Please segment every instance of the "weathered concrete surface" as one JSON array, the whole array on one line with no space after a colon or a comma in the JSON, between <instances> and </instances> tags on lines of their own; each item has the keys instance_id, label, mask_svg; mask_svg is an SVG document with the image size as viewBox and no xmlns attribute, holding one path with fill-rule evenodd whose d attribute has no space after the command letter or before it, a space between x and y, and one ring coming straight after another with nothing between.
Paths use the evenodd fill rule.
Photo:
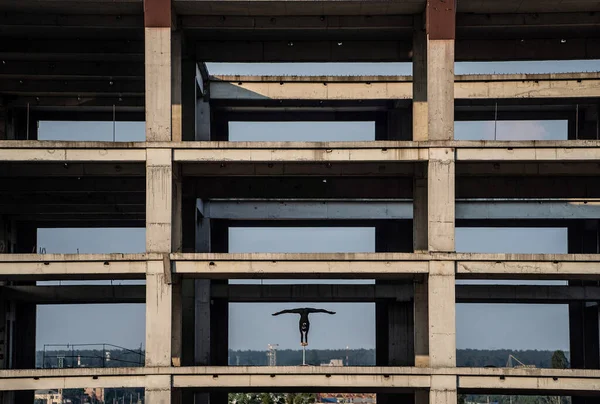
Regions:
<instances>
[{"instance_id":1,"label":"weathered concrete surface","mask_svg":"<svg viewBox=\"0 0 600 404\"><path fill-rule=\"evenodd\" d=\"M169 278L165 275L165 270L162 262L150 262L148 265L146 279L146 329L145 362L146 366L171 366L172 330L172 320L173 286L167 283Z\"/></svg>"},{"instance_id":2,"label":"weathered concrete surface","mask_svg":"<svg viewBox=\"0 0 600 404\"><path fill-rule=\"evenodd\" d=\"M172 151L169 149L153 149L147 151L146 198L146 251L166 253L170 252L172 247L172 232L173 174Z\"/></svg>"},{"instance_id":3,"label":"weathered concrete surface","mask_svg":"<svg viewBox=\"0 0 600 404\"><path fill-rule=\"evenodd\" d=\"M430 152L430 159L428 163L427 184L427 224L428 228L427 233L427 245L429 251L438 251L451 252L455 250L455 174L454 149L432 149Z\"/></svg>"},{"instance_id":4,"label":"weathered concrete surface","mask_svg":"<svg viewBox=\"0 0 600 404\"><path fill-rule=\"evenodd\" d=\"M277 375L273 376L268 374L254 375L220 375L216 378L212 375L179 375L174 377L173 386L177 388L200 386L207 388L217 388L230 387L247 389L246 391L254 389L285 388L295 389L299 388L311 390L318 388L328 390L337 389L354 391L379 389L379 390L392 388L397 389L404 389L425 388L429 387L429 376L423 375L374 375L362 376L358 375L336 374L329 375L301 374Z\"/></svg>"},{"instance_id":5,"label":"weathered concrete surface","mask_svg":"<svg viewBox=\"0 0 600 404\"><path fill-rule=\"evenodd\" d=\"M457 261L456 266L457 276L461 279L476 279L509 278L514 279L518 278L557 279L582 279L595 280L600 279L600 263L584 262L568 262L554 261L550 262L530 261L511 262L501 261L494 262L462 261Z\"/></svg>"},{"instance_id":6,"label":"weathered concrete surface","mask_svg":"<svg viewBox=\"0 0 600 404\"><path fill-rule=\"evenodd\" d=\"M172 99L171 90L171 28L145 28L145 76L146 98L145 104L146 118L146 139L149 141L170 141L172 128L171 115L171 103Z\"/></svg>"},{"instance_id":7,"label":"weathered concrete surface","mask_svg":"<svg viewBox=\"0 0 600 404\"><path fill-rule=\"evenodd\" d=\"M180 275L214 279L259 278L284 278L288 279L299 278L336 278L343 277L358 278L381 277L411 277L415 274L427 273L427 263L415 261L369 261L352 260L348 261L178 261L175 265L175 273Z\"/></svg>"},{"instance_id":8,"label":"weathered concrete surface","mask_svg":"<svg viewBox=\"0 0 600 404\"><path fill-rule=\"evenodd\" d=\"M455 301L455 270L454 263L450 261L431 261L429 265L428 288L429 360L429 366L433 368L446 367L452 367L456 366L456 312L455 304L447 304Z\"/></svg>"},{"instance_id":9,"label":"weathered concrete surface","mask_svg":"<svg viewBox=\"0 0 600 404\"><path fill-rule=\"evenodd\" d=\"M431 386L429 394L429 404L457 404L457 378L452 376L443 376L433 375L431 378Z\"/></svg>"},{"instance_id":10,"label":"weathered concrete surface","mask_svg":"<svg viewBox=\"0 0 600 404\"><path fill-rule=\"evenodd\" d=\"M508 368L441 368L437 369L409 367L293 367L210 367L162 367L95 369L0 370L0 391L8 391L21 388L28 389L96 387L144 387L161 390L170 385L171 376L173 387L243 387L249 391L275 387L285 388L310 386L316 389L340 389L344 391L377 390L391 387L402 389L426 389L431 387L433 391L451 393L457 387L463 391L474 392L478 391L531 392L539 388L547 392L585 392L599 394L600 370L517 369Z\"/></svg>"},{"instance_id":11,"label":"weathered concrete surface","mask_svg":"<svg viewBox=\"0 0 600 404\"><path fill-rule=\"evenodd\" d=\"M407 149L394 147L392 148L370 149L353 149L331 148L307 149L291 149L283 150L275 148L263 149L256 148L246 149L236 149L190 150L178 149L174 151L174 160L180 162L243 161L248 162L273 161L296 161L300 162L319 161L331 162L392 161L419 161L426 160L428 155L427 150L421 149Z\"/></svg>"},{"instance_id":12,"label":"weathered concrete surface","mask_svg":"<svg viewBox=\"0 0 600 404\"><path fill-rule=\"evenodd\" d=\"M420 90L413 90L417 84L411 76L241 76L212 76L210 84L211 100L320 100L324 101L343 100L356 100L413 99L414 92L413 117L428 113L421 101ZM502 74L480 75L456 75L453 82L455 99L526 99L600 97L600 73L559 73L557 74ZM426 90L428 86L421 84L417 88ZM421 136L416 136L414 140L426 140ZM418 125L412 132L424 126ZM421 118L414 122L423 122Z\"/></svg>"},{"instance_id":13,"label":"weathered concrete surface","mask_svg":"<svg viewBox=\"0 0 600 404\"><path fill-rule=\"evenodd\" d=\"M456 157L457 161L487 161L491 160L500 161L554 161L558 162L581 161L596 161L600 160L600 149L596 148L583 148L579 149L566 147L552 148L535 147L527 148L516 148L511 144L502 148L498 147L492 150L481 148L472 148L468 147L456 149Z\"/></svg>"},{"instance_id":14,"label":"weathered concrete surface","mask_svg":"<svg viewBox=\"0 0 600 404\"><path fill-rule=\"evenodd\" d=\"M146 151L142 149L116 149L112 148L106 149L71 149L61 148L57 149L49 148L40 148L27 147L23 148L0 148L0 160L4 161L21 162L84 162L88 161L109 162L142 162L146 161Z\"/></svg>"},{"instance_id":15,"label":"weathered concrete surface","mask_svg":"<svg viewBox=\"0 0 600 404\"><path fill-rule=\"evenodd\" d=\"M135 278L143 280L147 264L146 260L153 257L142 254L100 254L96 255L58 254L1 254L0 259L0 277L6 279L50 280L55 279L128 279Z\"/></svg>"}]
</instances>

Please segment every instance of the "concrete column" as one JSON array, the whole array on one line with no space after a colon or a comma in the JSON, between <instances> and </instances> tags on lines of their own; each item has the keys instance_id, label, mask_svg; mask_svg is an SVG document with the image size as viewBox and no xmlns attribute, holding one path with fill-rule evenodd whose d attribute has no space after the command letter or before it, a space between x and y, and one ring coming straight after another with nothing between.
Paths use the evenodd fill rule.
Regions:
<instances>
[{"instance_id":1,"label":"concrete column","mask_svg":"<svg viewBox=\"0 0 600 404\"><path fill-rule=\"evenodd\" d=\"M457 404L457 380L456 376L431 375L431 388L429 394L429 404Z\"/></svg>"},{"instance_id":2,"label":"concrete column","mask_svg":"<svg viewBox=\"0 0 600 404\"><path fill-rule=\"evenodd\" d=\"M146 141L170 141L172 133L171 107L172 95L171 20L171 0L144 0L145 33L145 101L146 123Z\"/></svg>"},{"instance_id":3,"label":"concrete column","mask_svg":"<svg viewBox=\"0 0 600 404\"><path fill-rule=\"evenodd\" d=\"M376 364L380 366L414 366L414 355L413 306L412 302L394 302L386 300L376 302ZM409 223L405 221L394 221L389 220L376 224L376 252L409 252L412 248L412 230ZM412 402L414 395L410 393L395 394L391 393L377 393L377 402L381 404L388 404L408 402ZM406 284L400 281L385 281L377 280L376 284L396 285L400 286Z\"/></svg>"},{"instance_id":4,"label":"concrete column","mask_svg":"<svg viewBox=\"0 0 600 404\"><path fill-rule=\"evenodd\" d=\"M145 397L144 402L147 404L169 404L172 402L176 403L176 400L172 400L173 393L171 389L171 377L167 375L152 375L146 377Z\"/></svg>"},{"instance_id":5,"label":"concrete column","mask_svg":"<svg viewBox=\"0 0 600 404\"><path fill-rule=\"evenodd\" d=\"M596 302L577 302L569 304L569 320L571 363L571 368L590 369L600 369L599 316L598 306ZM594 254L599 252L600 240L600 227L597 220L586 220L570 226L568 230L568 253L583 253ZM598 281L569 281L570 285L598 286Z\"/></svg>"},{"instance_id":6,"label":"concrete column","mask_svg":"<svg viewBox=\"0 0 600 404\"><path fill-rule=\"evenodd\" d=\"M568 122L568 138L571 140L596 140L600 139L600 104L596 104L594 105L576 105L572 117Z\"/></svg>"},{"instance_id":7,"label":"concrete column","mask_svg":"<svg viewBox=\"0 0 600 404\"><path fill-rule=\"evenodd\" d=\"M427 227L428 251L455 252L455 172L454 149L449 148L429 149L429 157L427 177ZM419 216L423 213L418 212ZM420 235L418 240L421 241Z\"/></svg>"},{"instance_id":8,"label":"concrete column","mask_svg":"<svg viewBox=\"0 0 600 404\"><path fill-rule=\"evenodd\" d=\"M428 280L426 276L421 280L415 282L414 287L414 345L415 357L414 362L416 367L429 367L429 327L428 302L429 298L428 285Z\"/></svg>"},{"instance_id":9,"label":"concrete column","mask_svg":"<svg viewBox=\"0 0 600 404\"><path fill-rule=\"evenodd\" d=\"M182 85L181 89L182 95L182 127L183 129L182 140L187 141L192 141L197 140L197 116L198 94L199 90L196 78L197 70L197 65L195 59L188 59L184 58L182 61Z\"/></svg>"},{"instance_id":10,"label":"concrete column","mask_svg":"<svg viewBox=\"0 0 600 404\"><path fill-rule=\"evenodd\" d=\"M428 169L426 164L415 164L415 176L413 182L413 250L416 252L422 251L427 251L429 247L428 240L428 196L427 171Z\"/></svg>"},{"instance_id":11,"label":"concrete column","mask_svg":"<svg viewBox=\"0 0 600 404\"><path fill-rule=\"evenodd\" d=\"M32 369L36 367L36 328L37 308L36 304L11 302L12 312L12 327L10 339L12 342L10 343L12 368L17 369ZM12 239L17 241L13 252L20 253L31 253L36 251L37 237L37 228L27 223L16 223L11 230L14 230L11 235ZM14 394L14 399L16 403L27 402L33 402L34 396L34 391L16 391ZM25 282L22 284L30 284L30 282Z\"/></svg>"},{"instance_id":12,"label":"concrete column","mask_svg":"<svg viewBox=\"0 0 600 404\"><path fill-rule=\"evenodd\" d=\"M172 190L173 194L172 199L172 245L171 252L182 252L184 243L183 242L184 231L183 230L183 187L181 169L181 164L173 164L173 181Z\"/></svg>"},{"instance_id":13,"label":"concrete column","mask_svg":"<svg viewBox=\"0 0 600 404\"><path fill-rule=\"evenodd\" d=\"M7 136L7 114L6 107L4 101L2 97L0 97L0 140L4 140L8 139Z\"/></svg>"},{"instance_id":14,"label":"concrete column","mask_svg":"<svg viewBox=\"0 0 600 404\"><path fill-rule=\"evenodd\" d=\"M455 28L455 3L442 0L432 0L427 2L426 10L423 17L415 19L415 27L413 37L413 140L417 141L434 140L452 140L454 135L454 50Z\"/></svg>"},{"instance_id":15,"label":"concrete column","mask_svg":"<svg viewBox=\"0 0 600 404\"><path fill-rule=\"evenodd\" d=\"M148 262L146 280L146 366L171 366L172 352L172 333L171 322L173 298L172 286L170 283L170 268L165 268L162 262L153 261Z\"/></svg>"},{"instance_id":16,"label":"concrete column","mask_svg":"<svg viewBox=\"0 0 600 404\"><path fill-rule=\"evenodd\" d=\"M172 277L173 282L171 286L172 294L172 323L171 330L172 328L171 339L171 365L178 367L183 365L183 351L182 347L183 339L183 310L182 279L178 277Z\"/></svg>"},{"instance_id":17,"label":"concrete column","mask_svg":"<svg viewBox=\"0 0 600 404\"><path fill-rule=\"evenodd\" d=\"M146 251L151 252L166 253L171 251L172 243L172 201L173 195L172 188L173 176L172 153L170 149L147 149L147 156L146 179Z\"/></svg>"},{"instance_id":18,"label":"concrete column","mask_svg":"<svg viewBox=\"0 0 600 404\"><path fill-rule=\"evenodd\" d=\"M456 367L456 335L455 312L455 266L453 261L431 261L429 265L428 294L429 349L429 364L431 368L450 367Z\"/></svg>"},{"instance_id":19,"label":"concrete column","mask_svg":"<svg viewBox=\"0 0 600 404\"><path fill-rule=\"evenodd\" d=\"M171 34L171 118L172 126L171 139L174 141L182 141L183 137L183 119L182 82L183 84L182 71L183 40L181 31L173 31Z\"/></svg>"}]
</instances>

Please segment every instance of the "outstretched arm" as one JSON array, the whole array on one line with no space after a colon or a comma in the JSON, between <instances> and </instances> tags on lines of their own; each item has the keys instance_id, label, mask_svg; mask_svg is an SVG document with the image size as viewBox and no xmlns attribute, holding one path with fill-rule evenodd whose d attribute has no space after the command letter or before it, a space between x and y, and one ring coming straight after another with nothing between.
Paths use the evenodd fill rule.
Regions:
<instances>
[{"instance_id":1,"label":"outstretched arm","mask_svg":"<svg viewBox=\"0 0 600 404\"><path fill-rule=\"evenodd\" d=\"M323 313L332 314L332 315L337 313L335 312L322 309L311 309L313 308L307 310L309 311L307 312L312 313Z\"/></svg>"},{"instance_id":2,"label":"outstretched arm","mask_svg":"<svg viewBox=\"0 0 600 404\"><path fill-rule=\"evenodd\" d=\"M291 309L287 310L283 310L276 313L271 314L274 316L276 316L282 314L298 314L300 313L300 309Z\"/></svg>"}]
</instances>

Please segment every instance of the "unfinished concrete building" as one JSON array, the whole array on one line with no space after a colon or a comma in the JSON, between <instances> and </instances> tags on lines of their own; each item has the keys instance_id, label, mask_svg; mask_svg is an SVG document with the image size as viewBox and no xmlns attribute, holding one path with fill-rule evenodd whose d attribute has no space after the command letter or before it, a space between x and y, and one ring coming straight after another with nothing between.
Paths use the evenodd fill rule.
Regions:
<instances>
[{"instance_id":1,"label":"unfinished concrete building","mask_svg":"<svg viewBox=\"0 0 600 404\"><path fill-rule=\"evenodd\" d=\"M155 0L1 0L0 5L0 294L0 393L2 403L31 403L34 389L101 387L145 387L146 403L225 403L227 391L259 391L376 392L380 402L455 403L460 393L571 395L575 404L598 402L600 391L598 302L600 298L599 218L600 178L599 118L600 74L594 73L454 76L454 61L600 60L600 2L596 0ZM375 302L377 367L228 367L227 354L229 302L318 301ZM572 369L457 368L455 303L568 303ZM36 304L121 302L146 302L146 367L99 369L35 369ZM376 254L228 254L228 229L243 224L289 226L294 220L326 226L364 225L376 228ZM568 228L569 255L456 254L455 227L560 226ZM373 77L210 77L206 62L412 62L413 76ZM356 142L229 142L228 123L252 121L374 121L375 140ZM36 229L50 227L145 227L146 254L42 254L36 248ZM454 121L496 120L566 120L568 138L560 141L454 141ZM94 142L38 140L38 122L45 121L145 121L146 142ZM228 279L376 279L373 285L306 285L300 289L286 286L228 285ZM146 286L36 286L36 280L143 279ZM458 279L568 280L568 285L455 285Z\"/></svg>"}]
</instances>

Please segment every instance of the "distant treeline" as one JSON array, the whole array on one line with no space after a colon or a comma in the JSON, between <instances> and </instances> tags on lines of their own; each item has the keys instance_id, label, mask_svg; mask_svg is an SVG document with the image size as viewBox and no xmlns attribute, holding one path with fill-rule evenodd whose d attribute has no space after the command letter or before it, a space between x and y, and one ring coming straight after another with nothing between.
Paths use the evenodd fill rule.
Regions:
<instances>
[{"instance_id":1,"label":"distant treeline","mask_svg":"<svg viewBox=\"0 0 600 404\"><path fill-rule=\"evenodd\" d=\"M144 361L143 352L117 349L104 350L83 350L38 351L36 361L38 367L53 368L62 367L66 368L75 367L114 367L143 366ZM553 351L531 350L483 350L468 349L457 351L457 365L463 367L484 367L489 366L506 367L509 355L512 355L525 364L541 368L550 368ZM336 350L326 349L308 349L306 355L307 364L316 365L327 363L334 359L343 361L344 365L357 366L375 366L375 349L340 349ZM265 366L269 364L269 359L266 351L248 350L229 350L229 364L235 366ZM284 366L298 365L302 363L302 350L276 350L277 365Z\"/></svg>"}]
</instances>

